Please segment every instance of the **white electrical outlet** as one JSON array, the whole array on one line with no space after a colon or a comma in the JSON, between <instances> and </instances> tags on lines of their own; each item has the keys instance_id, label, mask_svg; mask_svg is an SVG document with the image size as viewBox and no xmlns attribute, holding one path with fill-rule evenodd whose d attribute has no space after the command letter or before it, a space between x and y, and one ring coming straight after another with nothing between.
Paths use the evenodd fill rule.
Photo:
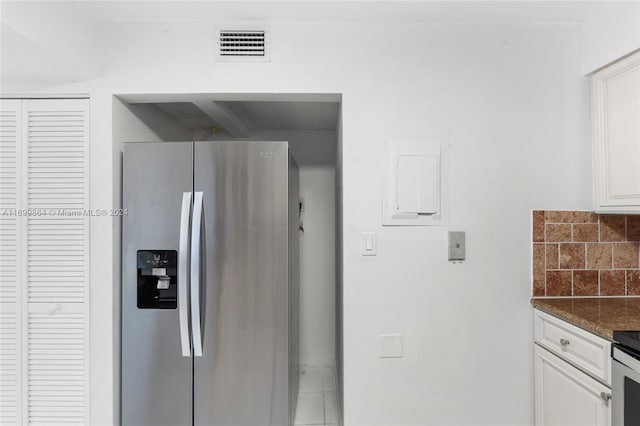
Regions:
<instances>
[{"instance_id":1,"label":"white electrical outlet","mask_svg":"<svg viewBox=\"0 0 640 426\"><path fill-rule=\"evenodd\" d=\"M402 349L402 334L384 334L379 336L379 358L400 358L403 356Z\"/></svg>"}]
</instances>

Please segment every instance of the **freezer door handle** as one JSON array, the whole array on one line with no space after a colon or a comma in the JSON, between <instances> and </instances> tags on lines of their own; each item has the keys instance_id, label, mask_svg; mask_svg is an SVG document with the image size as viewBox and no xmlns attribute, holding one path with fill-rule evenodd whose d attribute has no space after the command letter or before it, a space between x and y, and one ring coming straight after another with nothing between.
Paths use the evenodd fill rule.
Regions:
<instances>
[{"instance_id":1,"label":"freezer door handle","mask_svg":"<svg viewBox=\"0 0 640 426\"><path fill-rule=\"evenodd\" d=\"M202 287L203 279L202 260L205 248L203 244L204 220L203 192L195 192L191 243L191 288L190 292L191 308L191 322L193 341L193 347L194 357L201 357L203 354L202 335L201 300L203 285Z\"/></svg>"},{"instance_id":2,"label":"freezer door handle","mask_svg":"<svg viewBox=\"0 0 640 426\"><path fill-rule=\"evenodd\" d=\"M178 295L179 323L182 357L190 357L189 314L189 299L188 289L189 273L189 233L191 212L192 192L184 192L183 194L180 227L179 253L178 264Z\"/></svg>"}]
</instances>

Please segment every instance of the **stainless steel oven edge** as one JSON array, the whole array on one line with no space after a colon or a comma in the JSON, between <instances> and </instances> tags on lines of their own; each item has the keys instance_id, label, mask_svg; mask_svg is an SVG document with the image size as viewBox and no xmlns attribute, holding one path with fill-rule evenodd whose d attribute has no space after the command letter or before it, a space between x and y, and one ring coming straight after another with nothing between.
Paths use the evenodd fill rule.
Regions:
<instances>
[{"instance_id":1,"label":"stainless steel oven edge","mask_svg":"<svg viewBox=\"0 0 640 426\"><path fill-rule=\"evenodd\" d=\"M625 409L624 405L625 399L625 378L627 378L639 384L640 384L640 360L633 356L614 346L612 352L612 426L631 426L630 422L625 422ZM640 407L639 403L635 408Z\"/></svg>"}]
</instances>

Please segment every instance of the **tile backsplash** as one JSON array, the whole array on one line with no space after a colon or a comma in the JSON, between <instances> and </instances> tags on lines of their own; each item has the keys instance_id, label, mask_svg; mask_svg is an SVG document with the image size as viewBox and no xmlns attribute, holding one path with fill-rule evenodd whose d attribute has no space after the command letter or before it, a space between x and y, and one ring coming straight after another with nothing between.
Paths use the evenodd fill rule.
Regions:
<instances>
[{"instance_id":1,"label":"tile backsplash","mask_svg":"<svg viewBox=\"0 0 640 426\"><path fill-rule=\"evenodd\" d=\"M613 296L640 295L640 215L599 215L591 212L577 211L533 211L533 296Z\"/></svg>"}]
</instances>

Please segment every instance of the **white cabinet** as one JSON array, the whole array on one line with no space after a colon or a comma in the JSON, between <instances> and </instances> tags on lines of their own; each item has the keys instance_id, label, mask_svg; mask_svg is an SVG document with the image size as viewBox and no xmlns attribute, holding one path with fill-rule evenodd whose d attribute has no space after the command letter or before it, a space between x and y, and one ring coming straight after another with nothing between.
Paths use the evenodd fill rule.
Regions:
<instances>
[{"instance_id":1,"label":"white cabinet","mask_svg":"<svg viewBox=\"0 0 640 426\"><path fill-rule=\"evenodd\" d=\"M88 244L89 240L89 223L84 211L88 206L88 99L2 99L0 103L0 425L43 424L88 424L89 344Z\"/></svg>"},{"instance_id":2,"label":"white cabinet","mask_svg":"<svg viewBox=\"0 0 640 426\"><path fill-rule=\"evenodd\" d=\"M534 350L535 422L536 426L609 426L611 422L611 390L609 385L611 376L610 342L564 321L534 309L535 344Z\"/></svg>"},{"instance_id":3,"label":"white cabinet","mask_svg":"<svg viewBox=\"0 0 640 426\"><path fill-rule=\"evenodd\" d=\"M606 340L546 313L535 310L534 315L535 339L537 343L571 363L609 386L611 382L611 343Z\"/></svg>"},{"instance_id":4,"label":"white cabinet","mask_svg":"<svg viewBox=\"0 0 640 426\"><path fill-rule=\"evenodd\" d=\"M607 387L540 346L534 344L535 348L535 414L536 426L609 426L611 422L611 404L608 399L612 391Z\"/></svg>"},{"instance_id":5,"label":"white cabinet","mask_svg":"<svg viewBox=\"0 0 640 426\"><path fill-rule=\"evenodd\" d=\"M594 192L594 207L597 212L607 213L640 213L640 50L594 73L591 78L593 166Z\"/></svg>"}]
</instances>

